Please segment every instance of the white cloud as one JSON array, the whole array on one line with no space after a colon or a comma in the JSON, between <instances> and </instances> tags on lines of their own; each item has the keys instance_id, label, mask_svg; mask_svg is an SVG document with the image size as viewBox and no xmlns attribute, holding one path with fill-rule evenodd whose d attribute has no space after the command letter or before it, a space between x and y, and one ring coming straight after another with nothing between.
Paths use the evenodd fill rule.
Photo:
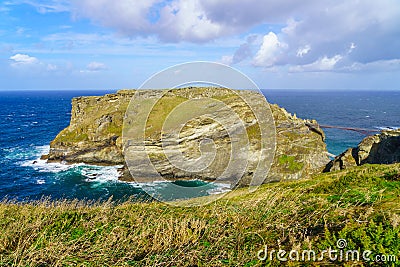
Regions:
<instances>
[{"instance_id":1,"label":"white cloud","mask_svg":"<svg viewBox=\"0 0 400 267\"><path fill-rule=\"evenodd\" d=\"M309 45L313 48L302 60L293 58L296 53L289 52L285 60L293 64L309 64L325 55L333 56L339 54L343 55L351 51L351 55L348 55L348 61L365 63L379 60L392 58L400 58L400 51L396 48L399 44L398 36L400 32L394 25L400 24L400 5L396 4L394 0L383 0L378 2L370 0L360 1L351 0L349 1L338 1L326 4L325 8L321 9L308 8L307 13L300 17L294 22L287 23L287 27L282 30L282 36L292 49Z\"/></svg>"},{"instance_id":2,"label":"white cloud","mask_svg":"<svg viewBox=\"0 0 400 267\"><path fill-rule=\"evenodd\" d=\"M95 62L91 62L87 65L86 69L89 71L94 72L104 70L108 69L107 68L107 67L104 63L98 62L93 61Z\"/></svg>"},{"instance_id":3,"label":"white cloud","mask_svg":"<svg viewBox=\"0 0 400 267\"><path fill-rule=\"evenodd\" d=\"M119 37L137 38L141 37L157 39L162 42L188 42L197 43L210 42L223 37L242 34L264 36L262 40L250 41L244 40L231 55L226 55L222 60L227 63L235 64L250 58L255 66L264 67L287 67L300 70L312 69L326 71L333 71L351 66L356 63L366 64L374 62L400 59L400 27L400 6L397 0L340 0L336 1L304 0L243 0L239 1L223 0L102 0L48 0L44 1L32 0L13 0L13 2L25 2L34 6L41 12L61 12L70 9L74 19L86 18L98 25L113 29L119 34L117 38L102 39L103 42L118 42L125 39ZM93 41L90 35L64 41L64 48L75 48ZM336 55L341 55L340 63L331 64ZM260 31L264 26L265 32ZM271 31L270 25L274 26Z\"/></svg>"},{"instance_id":4,"label":"white cloud","mask_svg":"<svg viewBox=\"0 0 400 267\"><path fill-rule=\"evenodd\" d=\"M28 54L15 54L8 59L12 62L10 62L10 66L18 70L18 71L27 72L31 74L38 73L42 74L49 73L53 73L59 71L59 66L56 65L51 63L46 63L42 61L35 57L27 55Z\"/></svg>"},{"instance_id":5,"label":"white cloud","mask_svg":"<svg viewBox=\"0 0 400 267\"><path fill-rule=\"evenodd\" d=\"M269 32L268 34L264 36L262 45L261 46L254 59L254 65L258 66L269 67L273 66L276 62L278 60L279 56L282 51L283 48L284 50L287 46L286 44L279 41L278 36L274 33L273 32Z\"/></svg>"},{"instance_id":6,"label":"white cloud","mask_svg":"<svg viewBox=\"0 0 400 267\"><path fill-rule=\"evenodd\" d=\"M88 18L95 23L114 29L118 32L127 36L155 36L162 41L173 42L187 41L192 42L206 42L226 36L245 32L254 26L273 24L287 26L280 31L274 30L281 41L287 44L288 49L286 54L275 55L275 64L282 64L301 65L310 64L325 55L343 54L345 44L357 43L357 50L352 51L350 61L365 63L371 61L394 58L400 58L399 42L397 37L400 33L400 6L397 0L365 0L361 1L355 0L324 1L314 0L244 0L240 1L222 0L172 0L168 1L154 0L72 0L75 17L80 18ZM251 56L252 51L242 45L233 57L233 64ZM256 64L261 65L263 57L262 52L256 60ZM306 45L312 47L311 51Z\"/></svg>"},{"instance_id":7,"label":"white cloud","mask_svg":"<svg viewBox=\"0 0 400 267\"><path fill-rule=\"evenodd\" d=\"M201 5L201 1L197 0L187 1L181 0L172 2L172 4L167 6L162 10L159 22L159 26L162 31L158 34L163 40L172 41L177 41L184 40L198 42L208 41L230 33L221 24L215 23L208 18Z\"/></svg>"},{"instance_id":8,"label":"white cloud","mask_svg":"<svg viewBox=\"0 0 400 267\"><path fill-rule=\"evenodd\" d=\"M289 71L294 72L298 72L307 71L312 72L329 71L333 70L338 62L343 58L341 55L335 55L335 56L329 58L329 57L325 56L310 64L295 66L290 68Z\"/></svg>"},{"instance_id":9,"label":"white cloud","mask_svg":"<svg viewBox=\"0 0 400 267\"><path fill-rule=\"evenodd\" d=\"M120 33L130 36L145 35L143 36L155 35L162 40L170 42L188 41L195 42L202 42L211 40L230 33L229 29L222 27L220 23L215 23L208 18L199 0L186 1L184 0L166 1L154 0L137 0L134 2L130 0L121 0L117 1L105 0L74 0L73 2L75 7L74 11L77 18L82 17L89 18L94 22L101 25L115 29Z\"/></svg>"},{"instance_id":10,"label":"white cloud","mask_svg":"<svg viewBox=\"0 0 400 267\"><path fill-rule=\"evenodd\" d=\"M382 60L368 63L364 64L357 62L356 62L351 65L343 67L343 71L360 72L360 71L365 72L377 72L377 70L380 70L386 72L395 71L399 71L400 67L400 59L395 59L391 60Z\"/></svg>"},{"instance_id":11,"label":"white cloud","mask_svg":"<svg viewBox=\"0 0 400 267\"><path fill-rule=\"evenodd\" d=\"M130 35L143 34L148 33L151 29L151 24L148 18L149 13L152 6L161 1L157 0L137 0L133 1L129 0L120 0L116 1L110 0L73 0L75 16L80 17L85 17L89 18L95 22L104 26L113 28L124 34Z\"/></svg>"},{"instance_id":12,"label":"white cloud","mask_svg":"<svg viewBox=\"0 0 400 267\"><path fill-rule=\"evenodd\" d=\"M311 49L310 45L305 45L305 46L298 49L297 52L297 57L302 57L307 54L308 54Z\"/></svg>"},{"instance_id":13,"label":"white cloud","mask_svg":"<svg viewBox=\"0 0 400 267\"><path fill-rule=\"evenodd\" d=\"M358 48L357 47L356 44L352 42L350 45L349 49L348 50L348 54L352 53L354 49Z\"/></svg>"},{"instance_id":14,"label":"white cloud","mask_svg":"<svg viewBox=\"0 0 400 267\"><path fill-rule=\"evenodd\" d=\"M295 4L281 8L276 5L276 1L269 1L270 5L266 6L266 1L261 0L257 3L250 0L244 0L236 7L227 6L223 9L223 3L227 4L225 0L218 1L205 0L205 3L221 9L217 12L215 9L209 16L224 24L224 19L231 21L233 25L250 25L254 23L270 23L274 21L287 25L266 35L255 53L249 50L244 51L249 52L255 66L271 68L272 67L280 67L294 71L334 71L353 70L352 65L357 66L361 65L389 67L385 64L368 64L374 62L400 59L399 40L400 30L396 25L400 25L400 6L393 0L383 0L379 2L370 0L360 1L353 0L345 1L303 1L301 7ZM243 8L244 3L253 3L260 8L263 3L265 7L263 17L249 5L247 9ZM242 44L234 54L239 53L244 50ZM246 20L245 13L252 16ZM282 5L291 3L283 0Z\"/></svg>"},{"instance_id":15,"label":"white cloud","mask_svg":"<svg viewBox=\"0 0 400 267\"><path fill-rule=\"evenodd\" d=\"M15 54L9 58L12 62L11 61L11 66L16 67L29 65L38 64L39 62L40 61L36 58L25 54Z\"/></svg>"}]
</instances>

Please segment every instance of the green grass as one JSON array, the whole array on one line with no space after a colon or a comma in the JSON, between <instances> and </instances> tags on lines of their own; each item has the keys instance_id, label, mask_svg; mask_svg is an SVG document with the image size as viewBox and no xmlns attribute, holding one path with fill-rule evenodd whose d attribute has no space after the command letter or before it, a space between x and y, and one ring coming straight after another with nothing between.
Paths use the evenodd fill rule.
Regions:
<instances>
[{"instance_id":1,"label":"green grass","mask_svg":"<svg viewBox=\"0 0 400 267\"><path fill-rule=\"evenodd\" d=\"M57 142L79 142L88 140L88 135L85 133L79 133L76 131L74 131L72 132L67 129L65 130L63 130L57 137Z\"/></svg>"},{"instance_id":2,"label":"green grass","mask_svg":"<svg viewBox=\"0 0 400 267\"><path fill-rule=\"evenodd\" d=\"M223 198L205 206L195 207L175 207L162 203L134 203L128 202L117 204L111 201L104 203L87 203L76 201L49 202L45 200L32 203L18 203L4 201L0 205L0 266L277 266L282 266L278 261L262 262L257 259L257 252L266 245L271 249L297 250L310 249L321 251L330 247L335 248L338 239L346 239L349 249L372 250L372 257L381 254L394 254L400 259L400 203L397 199L400 195L400 164L394 165L368 165L345 171L317 175L307 180L267 184L251 194L247 188L235 190ZM308 263L287 262L288 266L306 265L311 266L339 265L352 266L374 266L367 262L326 262ZM398 266L388 264L384 266Z\"/></svg>"},{"instance_id":3,"label":"green grass","mask_svg":"<svg viewBox=\"0 0 400 267\"><path fill-rule=\"evenodd\" d=\"M163 127L163 123L164 123L167 117L173 110L175 108L180 104L186 101L187 99L183 97L175 96L164 96L156 103L152 109L148 119L146 123L146 127L145 136L150 137L156 139L160 139L161 135L161 131Z\"/></svg>"},{"instance_id":4,"label":"green grass","mask_svg":"<svg viewBox=\"0 0 400 267\"><path fill-rule=\"evenodd\" d=\"M78 128L67 128L60 132L53 142L73 143L92 140L94 139L98 140L98 136L105 137L107 140L111 135L120 136L122 132L123 122L125 112L129 104L130 98L122 99L119 103L110 104L106 101L100 102L96 101L98 97L84 97L86 104L81 106L82 110L79 112L85 115L80 117ZM112 116L112 121L101 133L97 133L98 126L97 121L103 116Z\"/></svg>"},{"instance_id":5,"label":"green grass","mask_svg":"<svg viewBox=\"0 0 400 267\"><path fill-rule=\"evenodd\" d=\"M295 160L297 159L293 156L283 155L278 158L278 161L281 166L282 165L288 169L289 171L294 173L300 171L304 166L304 164Z\"/></svg>"}]
</instances>

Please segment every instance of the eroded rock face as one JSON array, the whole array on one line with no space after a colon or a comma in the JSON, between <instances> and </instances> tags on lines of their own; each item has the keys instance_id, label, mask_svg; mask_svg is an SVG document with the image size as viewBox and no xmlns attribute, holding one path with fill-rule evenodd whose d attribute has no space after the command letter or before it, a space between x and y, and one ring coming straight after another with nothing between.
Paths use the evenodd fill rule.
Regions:
<instances>
[{"instance_id":1,"label":"eroded rock face","mask_svg":"<svg viewBox=\"0 0 400 267\"><path fill-rule=\"evenodd\" d=\"M303 120L296 117L277 105L273 104L271 108L275 120L277 139L277 145L273 164L267 180L273 180L278 181L283 180L300 179L308 176L314 173L321 172L323 168L329 160L325 142L325 135L323 131L315 120Z\"/></svg>"},{"instance_id":2,"label":"eroded rock face","mask_svg":"<svg viewBox=\"0 0 400 267\"><path fill-rule=\"evenodd\" d=\"M70 125L59 133L56 137L50 144L50 151L48 157L48 161L63 161L69 163L83 163L105 165L120 165L125 163L122 153L122 127L124 115L134 91L130 90L122 90L115 94L108 94L104 96L83 97L73 98Z\"/></svg>"},{"instance_id":3,"label":"eroded rock face","mask_svg":"<svg viewBox=\"0 0 400 267\"><path fill-rule=\"evenodd\" d=\"M358 146L347 150L328 163L324 171L326 172L345 169L369 163L370 164L391 164L400 162L400 130L395 130L391 131L384 131L380 134L369 136L362 140Z\"/></svg>"},{"instance_id":4,"label":"eroded rock face","mask_svg":"<svg viewBox=\"0 0 400 267\"><path fill-rule=\"evenodd\" d=\"M168 131L162 133L158 126L160 116L164 116L165 110L181 103L197 94L216 99L233 108L244 123L249 139L249 153L254 153L254 159L258 155L260 147L259 141L260 135L260 130L256 124L254 114L233 96L226 92L220 90L199 88L181 89L169 90L168 96L153 116L150 116L146 131L146 150L150 159L157 170L163 177L171 180L196 178L206 180L214 180L222 171L226 165L225 159L230 152L229 136L222 126L214 121L200 118L189 121L180 131L179 147L169 147L173 149L179 148L188 159L196 159L199 155L198 144L205 138L213 139L217 149L216 158L213 163L213 171L198 172L194 174L187 173L171 165L166 158L161 142L161 136L168 136ZM125 165L124 152L130 145L122 142L122 127L125 113L135 90L122 90L114 94L110 94L100 97L81 97L72 99L72 113L70 125L58 134L50 145L49 161L63 161L69 163L77 163L81 162L93 164L118 165ZM276 105L270 105L276 129L276 149L272 166L265 181L277 181L291 179L299 179L316 172L321 172L329 160L324 140L325 136L316 121L299 119ZM249 156L250 160L244 176L249 176L254 170L256 161L252 161ZM157 95L157 91L147 91L144 99ZM129 173L126 169L121 180L131 180ZM135 124L135 117L127 123ZM248 184L249 180L245 178L242 183ZM141 166L145 174L146 166ZM229 116L223 118L229 121Z\"/></svg>"}]
</instances>

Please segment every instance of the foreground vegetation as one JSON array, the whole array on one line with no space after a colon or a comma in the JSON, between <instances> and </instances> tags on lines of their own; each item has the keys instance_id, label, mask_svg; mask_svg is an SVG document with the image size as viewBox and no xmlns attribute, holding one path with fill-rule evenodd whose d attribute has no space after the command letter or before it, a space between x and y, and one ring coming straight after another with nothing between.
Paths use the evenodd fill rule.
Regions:
<instances>
[{"instance_id":1,"label":"foreground vegetation","mask_svg":"<svg viewBox=\"0 0 400 267\"><path fill-rule=\"evenodd\" d=\"M308 180L268 184L251 193L246 189L236 190L225 197L206 206L196 207L175 207L161 203L124 203L116 205L110 201L106 203L85 203L77 201L66 201L55 203L47 201L24 204L5 201L0 204L0 266L252 266L267 265L278 266L282 264L276 260L259 261L256 254L267 245L268 249L309 250L321 251L330 247L335 249L339 239L345 239L348 243L346 249L371 250L371 259L377 255L395 255L399 261L383 264L387 266L396 266L400 261L400 164L394 165L367 165L350 170L318 175ZM370 261L348 262L342 261L330 262L326 259L320 262L285 262L288 266L307 265L374 265Z\"/></svg>"}]
</instances>

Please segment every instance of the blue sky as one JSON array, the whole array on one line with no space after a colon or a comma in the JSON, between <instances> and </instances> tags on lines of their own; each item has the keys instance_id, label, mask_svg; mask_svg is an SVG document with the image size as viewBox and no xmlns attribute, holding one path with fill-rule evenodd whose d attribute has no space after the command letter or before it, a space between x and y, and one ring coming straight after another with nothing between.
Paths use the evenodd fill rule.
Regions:
<instances>
[{"instance_id":1,"label":"blue sky","mask_svg":"<svg viewBox=\"0 0 400 267\"><path fill-rule=\"evenodd\" d=\"M396 0L302 0L164 0L10 0L0 2L0 90L25 89L104 89L137 88L152 74L173 65L190 61L210 61L223 63L236 68L246 74L256 82L260 88L271 89L363 89L400 90L400 8L400 2Z\"/></svg>"}]
</instances>

